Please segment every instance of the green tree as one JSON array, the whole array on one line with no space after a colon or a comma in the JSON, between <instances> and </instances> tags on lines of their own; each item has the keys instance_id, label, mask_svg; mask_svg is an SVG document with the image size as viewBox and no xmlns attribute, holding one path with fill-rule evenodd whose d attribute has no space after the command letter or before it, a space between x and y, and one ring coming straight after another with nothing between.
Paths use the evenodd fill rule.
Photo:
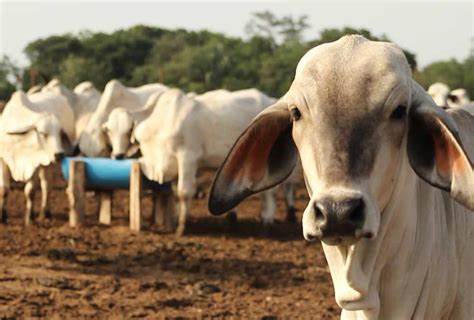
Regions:
<instances>
[{"instance_id":1,"label":"green tree","mask_svg":"<svg viewBox=\"0 0 474 320\"><path fill-rule=\"evenodd\" d=\"M82 53L84 49L81 41L71 34L64 34L66 35L55 36L51 36L47 38L34 41L26 46L24 51L31 63L30 68L33 68L43 75L47 80L59 74L60 72L59 68L63 60L72 55L76 55Z\"/></svg>"},{"instance_id":2,"label":"green tree","mask_svg":"<svg viewBox=\"0 0 474 320\"><path fill-rule=\"evenodd\" d=\"M12 78L16 75L13 74L19 70L11 61L7 56L3 56L0 62L0 100L7 101L10 97L12 93L17 89Z\"/></svg>"},{"instance_id":3,"label":"green tree","mask_svg":"<svg viewBox=\"0 0 474 320\"><path fill-rule=\"evenodd\" d=\"M462 88L467 90L471 98L474 97L474 57L470 57L461 62L460 62L455 59L435 62L428 65L424 68L416 75L416 78L426 89L432 84L436 82L442 82L447 84L451 89Z\"/></svg>"},{"instance_id":4,"label":"green tree","mask_svg":"<svg viewBox=\"0 0 474 320\"><path fill-rule=\"evenodd\" d=\"M275 44L278 42L277 35L282 36L282 42L302 42L302 33L310 26L307 21L309 16L305 15L295 18L290 15L284 16L280 18L276 17L271 11L253 12L252 17L245 27L246 33L251 36L257 36L269 39Z\"/></svg>"},{"instance_id":5,"label":"green tree","mask_svg":"<svg viewBox=\"0 0 474 320\"><path fill-rule=\"evenodd\" d=\"M60 66L60 78L63 83L68 87L72 88L81 82L91 80L91 75L95 75L93 77L93 82L100 86L104 86L109 79L106 78L107 74L100 65L91 59L71 55L62 62Z\"/></svg>"}]
</instances>

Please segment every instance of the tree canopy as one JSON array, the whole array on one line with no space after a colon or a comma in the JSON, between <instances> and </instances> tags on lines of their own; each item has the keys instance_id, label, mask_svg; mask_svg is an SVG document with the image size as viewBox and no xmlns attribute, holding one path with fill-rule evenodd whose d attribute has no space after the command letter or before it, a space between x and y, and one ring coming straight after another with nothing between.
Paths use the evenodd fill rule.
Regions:
<instances>
[{"instance_id":1,"label":"tree canopy","mask_svg":"<svg viewBox=\"0 0 474 320\"><path fill-rule=\"evenodd\" d=\"M317 37L307 41L303 40L303 34L309 27L306 16L296 17L289 16L277 17L269 11L254 13L245 28L248 35L246 39L230 37L217 33L206 31L168 30L156 27L140 25L110 33L102 33L82 32L78 34L55 35L29 43L24 50L31 64L20 74L21 86L25 90L39 82L45 82L54 77L60 78L67 86L72 87L85 80L91 81L101 90L109 80L116 78L130 86L137 86L152 82L161 82L170 86L175 86L187 91L203 92L219 88L234 90L251 87L256 87L276 98L286 92L294 76L296 64L307 50L319 44L336 40L346 34L361 34L370 39L379 40L389 40L385 35L375 36L369 30L346 27L341 29L324 29ZM453 87L465 87L473 96L474 92L473 58L461 62L451 60L434 63L415 73L417 78L425 86L436 81L442 81ZM11 62L3 59L0 65L0 97L6 100L15 86L7 75L12 73ZM415 54L405 49L405 54L412 68L416 70L417 64Z\"/></svg>"}]
</instances>

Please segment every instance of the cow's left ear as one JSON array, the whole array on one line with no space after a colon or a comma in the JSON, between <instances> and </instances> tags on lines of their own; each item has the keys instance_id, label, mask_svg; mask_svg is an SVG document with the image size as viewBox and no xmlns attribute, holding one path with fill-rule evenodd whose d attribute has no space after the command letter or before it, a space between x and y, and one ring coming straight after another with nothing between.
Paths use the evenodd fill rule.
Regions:
<instances>
[{"instance_id":1,"label":"cow's left ear","mask_svg":"<svg viewBox=\"0 0 474 320\"><path fill-rule=\"evenodd\" d=\"M410 163L415 172L426 181L432 185L448 191L454 199L468 208L474 211L474 176L473 172L474 146L474 117L468 112L461 109L448 112L436 106L434 102L417 83L413 82L412 104L409 113L409 118L407 150Z\"/></svg>"},{"instance_id":2,"label":"cow's left ear","mask_svg":"<svg viewBox=\"0 0 474 320\"><path fill-rule=\"evenodd\" d=\"M217 173L210 191L209 209L212 214L221 214L233 208L245 198L250 195L272 187L281 182L289 176L296 164L298 158L296 147L292 138L292 121L286 103L278 102L260 113L238 139L230 151Z\"/></svg>"}]
</instances>

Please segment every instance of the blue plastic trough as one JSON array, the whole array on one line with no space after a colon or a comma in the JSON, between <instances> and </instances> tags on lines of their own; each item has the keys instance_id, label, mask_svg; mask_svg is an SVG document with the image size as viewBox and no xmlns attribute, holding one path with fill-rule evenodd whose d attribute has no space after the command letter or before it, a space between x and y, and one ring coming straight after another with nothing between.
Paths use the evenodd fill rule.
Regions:
<instances>
[{"instance_id":1,"label":"blue plastic trough","mask_svg":"<svg viewBox=\"0 0 474 320\"><path fill-rule=\"evenodd\" d=\"M69 162L72 160L82 161L85 165L86 183L85 188L89 190L104 190L129 189L130 185L131 164L137 160L130 159L120 160L115 160L108 158L69 157L65 157L61 163L61 169L63 177L67 181L69 177ZM143 176L143 187L148 189L157 190L170 190L170 183L160 184L157 182L149 180Z\"/></svg>"}]
</instances>

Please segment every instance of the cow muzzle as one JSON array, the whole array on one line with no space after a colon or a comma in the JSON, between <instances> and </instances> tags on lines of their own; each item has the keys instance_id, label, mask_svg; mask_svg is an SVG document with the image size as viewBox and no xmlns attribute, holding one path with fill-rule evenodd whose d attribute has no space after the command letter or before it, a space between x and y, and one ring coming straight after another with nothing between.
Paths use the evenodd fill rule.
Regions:
<instances>
[{"instance_id":1,"label":"cow muzzle","mask_svg":"<svg viewBox=\"0 0 474 320\"><path fill-rule=\"evenodd\" d=\"M125 158L125 154L124 153L121 153L117 154L112 154L112 159L117 160L123 160Z\"/></svg>"},{"instance_id":2,"label":"cow muzzle","mask_svg":"<svg viewBox=\"0 0 474 320\"><path fill-rule=\"evenodd\" d=\"M311 201L303 216L303 230L305 239L310 241L318 239L329 245L351 244L364 237L369 239L373 236L371 232L364 232L363 229L366 218L366 205L364 199L359 196L354 196L335 199L330 197L322 198L318 200Z\"/></svg>"}]
</instances>

